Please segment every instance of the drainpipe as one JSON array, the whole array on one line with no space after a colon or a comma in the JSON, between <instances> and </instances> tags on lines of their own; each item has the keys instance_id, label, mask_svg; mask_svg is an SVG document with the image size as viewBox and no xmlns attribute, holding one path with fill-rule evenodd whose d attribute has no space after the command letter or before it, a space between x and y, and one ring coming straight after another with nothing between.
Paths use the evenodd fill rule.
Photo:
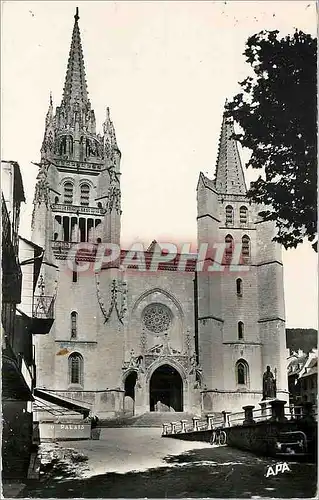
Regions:
<instances>
[{"instance_id":1,"label":"drainpipe","mask_svg":"<svg viewBox=\"0 0 319 500\"><path fill-rule=\"evenodd\" d=\"M194 331L195 333L194 338L195 342L195 346L196 364L199 364L199 355L198 334L198 285L197 272L195 269L195 274L193 282L194 286L194 323L195 321L194 327Z\"/></svg>"}]
</instances>

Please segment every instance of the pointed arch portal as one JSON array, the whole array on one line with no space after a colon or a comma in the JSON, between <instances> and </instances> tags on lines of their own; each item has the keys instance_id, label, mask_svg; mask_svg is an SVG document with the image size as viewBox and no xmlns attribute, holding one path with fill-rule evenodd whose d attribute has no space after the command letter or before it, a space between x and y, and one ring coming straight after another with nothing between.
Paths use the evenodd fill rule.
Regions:
<instances>
[{"instance_id":1,"label":"pointed arch portal","mask_svg":"<svg viewBox=\"0 0 319 500\"><path fill-rule=\"evenodd\" d=\"M153 373L150 380L150 411L175 411L183 411L183 382L181 377L177 370L168 364L164 364L157 368Z\"/></svg>"},{"instance_id":2,"label":"pointed arch portal","mask_svg":"<svg viewBox=\"0 0 319 500\"><path fill-rule=\"evenodd\" d=\"M135 400L135 388L137 377L137 372L133 371L129 373L125 379L125 396L128 396Z\"/></svg>"},{"instance_id":3,"label":"pointed arch portal","mask_svg":"<svg viewBox=\"0 0 319 500\"><path fill-rule=\"evenodd\" d=\"M126 377L124 383L124 388L125 392L124 397L124 409L125 411L133 414L134 416L135 410L135 390L137 378L137 372L135 371L131 371Z\"/></svg>"}]
</instances>

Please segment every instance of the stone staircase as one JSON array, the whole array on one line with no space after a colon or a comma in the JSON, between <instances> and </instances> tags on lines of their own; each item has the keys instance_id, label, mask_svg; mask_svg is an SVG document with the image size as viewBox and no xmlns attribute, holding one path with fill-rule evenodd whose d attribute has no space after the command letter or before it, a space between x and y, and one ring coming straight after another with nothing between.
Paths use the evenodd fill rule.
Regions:
<instances>
[{"instance_id":1,"label":"stone staircase","mask_svg":"<svg viewBox=\"0 0 319 500\"><path fill-rule=\"evenodd\" d=\"M161 428L163 423L180 422L180 420L186 420L191 423L192 421L193 414L185 412L147 412L140 415L135 416L119 417L111 419L100 420L98 426L101 427L145 427L143 428L152 427L156 427Z\"/></svg>"}]
</instances>

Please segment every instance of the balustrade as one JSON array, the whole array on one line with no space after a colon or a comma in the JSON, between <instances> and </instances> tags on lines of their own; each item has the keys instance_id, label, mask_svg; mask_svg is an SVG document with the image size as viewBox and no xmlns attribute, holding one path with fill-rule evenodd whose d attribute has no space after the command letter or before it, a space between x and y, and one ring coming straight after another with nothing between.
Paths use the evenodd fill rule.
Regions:
<instances>
[{"instance_id":1,"label":"balustrade","mask_svg":"<svg viewBox=\"0 0 319 500\"><path fill-rule=\"evenodd\" d=\"M286 401L282 400L274 400L270 402L272 415L270 420L275 421L284 421L288 419L285 416L285 409Z\"/></svg>"},{"instance_id":2,"label":"balustrade","mask_svg":"<svg viewBox=\"0 0 319 500\"><path fill-rule=\"evenodd\" d=\"M223 421L224 427L230 427L230 418L231 412L225 411L222 412L223 416Z\"/></svg>"},{"instance_id":3,"label":"balustrade","mask_svg":"<svg viewBox=\"0 0 319 500\"><path fill-rule=\"evenodd\" d=\"M207 414L204 419L197 416L192 417L192 425L189 425L187 420L181 420L180 422L162 423L163 428L162 435L177 434L182 433L206 431L211 431L222 428L241 425L253 424L267 420L271 421L280 422L297 418L305 419L311 421L317 420L317 409L313 404L308 402L300 406L291 405L285 408L286 401L280 400L267 401L267 411L268 409L268 403L272 413L269 419L269 412L265 413L264 408L257 409L252 405L247 405L243 407L243 411L234 413L226 411L222 412L222 418L219 418L212 414Z\"/></svg>"},{"instance_id":4,"label":"balustrade","mask_svg":"<svg viewBox=\"0 0 319 500\"><path fill-rule=\"evenodd\" d=\"M68 168L72 168L76 170L88 170L99 171L103 168L103 164L99 162L96 163L91 161L89 162L83 162L79 161L76 162L72 160L69 160L66 158L62 160L55 158L54 160L54 164L60 167L64 167L67 166Z\"/></svg>"},{"instance_id":5,"label":"balustrade","mask_svg":"<svg viewBox=\"0 0 319 500\"><path fill-rule=\"evenodd\" d=\"M167 423L163 423L162 426L163 428L162 435L167 435L168 433L169 424Z\"/></svg>"},{"instance_id":6,"label":"balustrade","mask_svg":"<svg viewBox=\"0 0 319 500\"><path fill-rule=\"evenodd\" d=\"M187 427L186 429L187 421L188 420L181 420L181 432L183 433L187 432Z\"/></svg>"},{"instance_id":7,"label":"balustrade","mask_svg":"<svg viewBox=\"0 0 319 500\"><path fill-rule=\"evenodd\" d=\"M176 428L177 422L171 422L171 433L174 434L176 433Z\"/></svg>"},{"instance_id":8,"label":"balustrade","mask_svg":"<svg viewBox=\"0 0 319 500\"><path fill-rule=\"evenodd\" d=\"M107 212L105 208L93 207L89 207L81 205L79 206L75 205L57 204L52 204L51 207L53 212L71 213L80 214L96 215L98 216L103 215Z\"/></svg>"},{"instance_id":9,"label":"balustrade","mask_svg":"<svg viewBox=\"0 0 319 500\"><path fill-rule=\"evenodd\" d=\"M197 431L199 430L198 427L199 422L200 418L198 417L193 417L193 431Z\"/></svg>"},{"instance_id":10,"label":"balustrade","mask_svg":"<svg viewBox=\"0 0 319 500\"><path fill-rule=\"evenodd\" d=\"M251 424L255 423L255 420L253 418L253 412L254 406L252 405L246 405L248 406L244 406L243 409L245 413L245 418L243 422L243 424Z\"/></svg>"},{"instance_id":11,"label":"balustrade","mask_svg":"<svg viewBox=\"0 0 319 500\"><path fill-rule=\"evenodd\" d=\"M213 422L214 416L211 414L207 414L206 418L207 420L207 429L210 430L213 428Z\"/></svg>"}]
</instances>

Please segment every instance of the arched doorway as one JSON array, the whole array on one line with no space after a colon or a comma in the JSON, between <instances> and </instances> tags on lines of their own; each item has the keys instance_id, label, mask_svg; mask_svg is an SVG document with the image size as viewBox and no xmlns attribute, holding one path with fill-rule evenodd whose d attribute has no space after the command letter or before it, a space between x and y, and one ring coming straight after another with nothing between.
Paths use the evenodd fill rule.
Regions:
<instances>
[{"instance_id":1,"label":"arched doorway","mask_svg":"<svg viewBox=\"0 0 319 500\"><path fill-rule=\"evenodd\" d=\"M135 396L135 388L137 377L137 373L136 371L132 371L125 377L124 388L125 392L124 397L124 409L126 413L130 413L134 414Z\"/></svg>"},{"instance_id":2,"label":"arched doorway","mask_svg":"<svg viewBox=\"0 0 319 500\"><path fill-rule=\"evenodd\" d=\"M183 411L183 384L181 376L176 369L169 365L165 364L156 369L152 375L150 381L150 411Z\"/></svg>"}]
</instances>

